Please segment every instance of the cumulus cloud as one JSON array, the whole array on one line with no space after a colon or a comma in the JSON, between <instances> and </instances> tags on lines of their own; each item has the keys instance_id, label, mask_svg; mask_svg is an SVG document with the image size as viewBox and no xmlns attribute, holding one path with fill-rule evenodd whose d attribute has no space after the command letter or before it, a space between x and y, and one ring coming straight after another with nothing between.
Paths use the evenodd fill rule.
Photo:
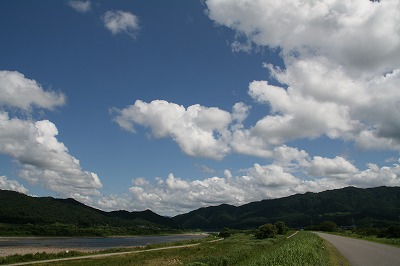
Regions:
<instances>
[{"instance_id":1,"label":"cumulus cloud","mask_svg":"<svg viewBox=\"0 0 400 266\"><path fill-rule=\"evenodd\" d=\"M180 147L183 152L189 155L219 159L223 158L230 150L227 141L229 134L227 130L228 125L232 122L232 115L228 112L215 107L206 107L196 104L187 108L167 101L156 100L149 103L138 100L133 104L121 110L115 109L113 111L116 115L114 120L121 128L133 132L135 131L134 125L138 125L150 128L153 136L157 138L171 137ZM244 110L241 110L241 115L238 115L239 111L237 111L237 115L242 119Z\"/></svg>"},{"instance_id":2,"label":"cumulus cloud","mask_svg":"<svg viewBox=\"0 0 400 266\"><path fill-rule=\"evenodd\" d=\"M294 139L315 138L324 135L349 141L354 141L359 147L371 149L389 149L400 150L400 110L399 106L400 96L398 88L400 84L400 55L398 51L400 47L400 2L393 0L376 2L363 0L358 0L349 2L325 0L319 1L275 1L207 0L208 16L219 25L229 27L235 31L235 38L244 38L244 47L262 46L279 49L286 69L280 69L270 64L264 65L270 70L271 77L283 85L275 86L265 81L253 81L249 87L249 94L254 100L269 105L272 111L269 115L258 121L256 125L243 134L264 145L278 145ZM237 47L237 39L232 44ZM240 147L242 151L249 147Z\"/></svg>"},{"instance_id":3,"label":"cumulus cloud","mask_svg":"<svg viewBox=\"0 0 400 266\"><path fill-rule=\"evenodd\" d=\"M15 191L22 193L28 193L28 190L22 185L17 181L13 180L8 180L7 177L3 176L0 176L0 189L6 190L10 190Z\"/></svg>"},{"instance_id":4,"label":"cumulus cloud","mask_svg":"<svg viewBox=\"0 0 400 266\"><path fill-rule=\"evenodd\" d=\"M358 0L347 2L337 0L307 1L297 2L286 0L277 2L272 0L263 1L221 0L206 0L209 17L217 23L228 27L245 36L256 45L282 48L284 53L288 54L294 51L298 52L296 56L307 57L316 54L327 56L332 60L343 63L359 74L369 70L383 72L390 71L398 67L400 56L397 52L399 45L399 37L398 26L400 21L399 12L399 2L395 0L382 1L378 3L364 0Z\"/></svg>"},{"instance_id":5,"label":"cumulus cloud","mask_svg":"<svg viewBox=\"0 0 400 266\"><path fill-rule=\"evenodd\" d=\"M79 160L69 154L67 147L57 139L58 129L53 123L47 120L36 121L29 119L10 117L7 108L14 108L26 111L32 111L34 107L44 108L52 110L56 107L65 103L65 96L60 93L44 91L36 81L26 78L20 72L0 71L0 78L0 106L5 109L0 111L0 153L6 154L14 159L19 168L19 176L32 184L38 184L61 195L77 198L93 195L100 195L98 189L102 187L101 181L95 173L82 170L80 166ZM26 192L25 188L16 181L8 180L2 177L1 186L24 192Z\"/></svg>"},{"instance_id":6,"label":"cumulus cloud","mask_svg":"<svg viewBox=\"0 0 400 266\"><path fill-rule=\"evenodd\" d=\"M305 173L309 171L321 176L317 178L303 177L291 173L278 164L269 164L265 165L255 164L251 167L240 171L242 173L234 176L230 170L224 170L223 177L214 176L201 180L191 180L177 177L171 173L165 179L157 177L152 182L142 177L134 179L130 188L131 197L125 197L111 196L103 198L94 204L100 208L112 209L118 206L124 206L132 210L141 210L149 208L157 213L165 215L174 215L187 212L197 208L225 203L239 205L270 198L277 198L291 195L297 193L304 193L308 191L318 192L330 189L335 189L348 186L369 187L380 185L400 186L400 167L397 163L390 167L381 168L371 163L366 170L360 171L342 157L328 158L316 157L308 160L308 165L296 169Z\"/></svg>"},{"instance_id":7,"label":"cumulus cloud","mask_svg":"<svg viewBox=\"0 0 400 266\"><path fill-rule=\"evenodd\" d=\"M86 13L90 11L91 9L91 2L89 0L83 1L73 0L71 0L66 3L72 8L78 12L82 13Z\"/></svg>"},{"instance_id":8,"label":"cumulus cloud","mask_svg":"<svg viewBox=\"0 0 400 266\"><path fill-rule=\"evenodd\" d=\"M65 196L92 195L99 195L98 189L103 187L98 177L95 173L83 171L77 159L69 154L66 146L57 140L58 131L55 125L47 120L36 121L24 120L9 117L8 113L4 112L0 112L0 152L8 155L15 159L21 168L20 171L20 176L32 184L39 184L50 190Z\"/></svg>"},{"instance_id":9,"label":"cumulus cloud","mask_svg":"<svg viewBox=\"0 0 400 266\"><path fill-rule=\"evenodd\" d=\"M338 156L333 159L320 157L321 156L315 156L308 167L307 172L310 176L335 177L348 177L349 174L354 174L358 172L358 169L352 164L348 161L343 158Z\"/></svg>"},{"instance_id":10,"label":"cumulus cloud","mask_svg":"<svg viewBox=\"0 0 400 266\"><path fill-rule=\"evenodd\" d=\"M16 71L0 71L0 106L15 107L27 111L31 111L33 107L37 107L52 110L59 106L65 105L66 97L61 93L57 93L53 91L46 91L34 80L26 78L24 75Z\"/></svg>"},{"instance_id":11,"label":"cumulus cloud","mask_svg":"<svg viewBox=\"0 0 400 266\"><path fill-rule=\"evenodd\" d=\"M137 34L140 29L139 20L137 16L129 12L118 10L116 11L108 11L104 14L102 18L105 26L108 30L110 30L113 35L121 33L125 33L135 38Z\"/></svg>"},{"instance_id":12,"label":"cumulus cloud","mask_svg":"<svg viewBox=\"0 0 400 266\"><path fill-rule=\"evenodd\" d=\"M308 191L319 191L350 186L368 187L380 185L400 186L399 164L382 167L369 163L366 170L359 169L350 161L340 156L329 158L318 156L311 157L306 151L287 146L288 142L300 139L314 139L322 136L354 143L360 148L371 149L400 150L400 52L400 2L395 0L375 1L360 0L348 1L331 0L311 1L280 1L206 0L208 17L218 25L230 28L235 32L230 46L234 52L249 52L265 47L275 49L283 59L284 66L280 68L267 62L263 65L270 73L270 81L262 80L249 82L248 93L254 101L265 105L268 114L249 127L242 125L250 112L250 107L242 103L235 104L231 113L218 109L195 105L186 108L176 104L163 101L144 102L138 101L133 105L116 112L115 120L121 128L134 132L136 126L149 127L154 137L172 137L186 154L220 159L232 152L272 159L272 164L256 164L238 173L227 168L221 177L216 176L201 180L190 180L169 175L166 179L158 178L153 182L138 179L134 181L130 190L134 204L150 207L165 213L175 213L213 204L228 203L237 205L257 200L280 197ZM207 115L202 115L202 110L207 110Z\"/></svg>"},{"instance_id":13,"label":"cumulus cloud","mask_svg":"<svg viewBox=\"0 0 400 266\"><path fill-rule=\"evenodd\" d=\"M398 50L400 43L400 34L398 30L400 14L397 1L389 1L375 2L360 0L344 3L340 1L303 1L299 3L291 1L242 1L208 0L207 4L209 17L219 24L233 29L237 38L244 38L256 46L279 47L286 68L282 69L271 64L265 64L271 75L280 85L273 85L266 81L254 81L250 83L248 93L256 102L267 105L270 113L248 128L244 128L242 123L248 116L250 107L242 103L235 104L230 114L215 108L190 106L187 110L175 104L156 101L149 104L138 101L131 107L122 109L116 119L117 123L123 128L134 131L134 124L150 127L155 137L171 136L186 154L211 158L220 159L231 152L273 159L275 148L297 139L314 139L322 136L354 142L359 147L365 149L379 149L400 150L400 94L398 88L400 84L400 63ZM209 117L205 113L194 119L188 119L188 114L197 108L208 111ZM223 112L228 119L218 121ZM210 128L205 127L204 124L210 124ZM374 43L374 50L369 46Z\"/></svg>"}]
</instances>

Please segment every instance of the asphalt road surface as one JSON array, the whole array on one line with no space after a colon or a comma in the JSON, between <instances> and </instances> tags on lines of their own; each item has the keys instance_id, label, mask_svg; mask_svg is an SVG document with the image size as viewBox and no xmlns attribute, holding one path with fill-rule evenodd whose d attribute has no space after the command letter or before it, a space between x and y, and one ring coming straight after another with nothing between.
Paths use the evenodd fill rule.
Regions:
<instances>
[{"instance_id":1,"label":"asphalt road surface","mask_svg":"<svg viewBox=\"0 0 400 266\"><path fill-rule=\"evenodd\" d=\"M367 241L363 240L322 233L317 232L317 234L331 243L342 255L346 257L349 262L351 266L400 266L400 248L390 246Z\"/></svg>"}]
</instances>

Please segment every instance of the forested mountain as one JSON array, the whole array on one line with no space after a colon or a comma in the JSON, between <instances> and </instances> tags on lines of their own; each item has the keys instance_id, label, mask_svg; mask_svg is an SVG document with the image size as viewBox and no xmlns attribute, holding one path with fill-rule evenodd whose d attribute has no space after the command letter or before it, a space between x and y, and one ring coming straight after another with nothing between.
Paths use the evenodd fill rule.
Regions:
<instances>
[{"instance_id":1,"label":"forested mountain","mask_svg":"<svg viewBox=\"0 0 400 266\"><path fill-rule=\"evenodd\" d=\"M298 194L283 198L259 201L237 207L224 204L219 206L207 207L174 217L173 219L184 228L198 228L209 229L226 227L235 228L253 228L266 223L272 223L278 220L284 221L288 226L295 227L305 227L318 224L323 221L331 220L342 226L383 226L395 223L400 223L400 187L382 187L363 189L352 187L345 187L347 188L326 191L318 193L312 193Z\"/></svg>"},{"instance_id":2,"label":"forested mountain","mask_svg":"<svg viewBox=\"0 0 400 266\"><path fill-rule=\"evenodd\" d=\"M120 234L128 233L157 228L161 230L169 228L196 229L247 228L254 228L266 223L272 223L279 220L284 222L291 227L305 227L318 224L323 221L331 220L342 226L386 226L390 224L400 224L400 187L381 187L365 189L349 187L317 193L310 193L300 194L278 199L264 200L243 205L238 207L225 204L202 208L170 218L159 215L149 210L138 212L119 211L105 212L85 205L73 199L56 199L49 197L31 197L17 192L0 190L0 232L5 225L22 226L42 226L58 224L71 225L77 228L91 228L96 227L107 228L111 227L109 234L117 234L121 228ZM74 230L68 234L74 234ZM119 228L116 232L115 228Z\"/></svg>"},{"instance_id":3,"label":"forested mountain","mask_svg":"<svg viewBox=\"0 0 400 266\"><path fill-rule=\"evenodd\" d=\"M65 199L57 199L50 197L31 197L24 194L12 191L0 190L0 224L4 224L18 226L25 230L24 225L29 225L29 231L41 231L52 231L57 230L56 234L64 228L61 225L67 226L71 233L66 233L67 235L76 232L80 234L101 234L117 234L140 233L139 230L145 231L149 233L156 233L165 229L177 227L171 219L154 213L149 210L138 212L119 211L105 212L85 205L71 198ZM80 228L96 228L96 230L77 230ZM53 228L45 227L47 225L53 225ZM45 232L42 234L49 234Z\"/></svg>"}]
</instances>

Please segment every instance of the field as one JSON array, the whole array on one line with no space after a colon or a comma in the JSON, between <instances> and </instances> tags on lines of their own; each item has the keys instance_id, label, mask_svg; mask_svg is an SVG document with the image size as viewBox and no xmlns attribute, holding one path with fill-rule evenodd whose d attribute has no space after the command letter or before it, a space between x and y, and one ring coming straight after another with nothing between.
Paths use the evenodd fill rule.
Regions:
<instances>
[{"instance_id":1,"label":"field","mask_svg":"<svg viewBox=\"0 0 400 266\"><path fill-rule=\"evenodd\" d=\"M345 260L337 252L337 251L313 233L302 231L287 240L286 236L279 236L276 238L260 240L256 239L254 235L239 233L218 242L212 242L208 239L200 241L200 245L177 249L157 250L147 252L117 255L111 257L95 258L88 259L57 262L52 262L51 265L162 265L186 265L190 266L201 265L219 266L226 265L347 265ZM48 264L35 264L38 265L50 265ZM153 248L159 246L153 246L147 248ZM182 242L180 245L187 244Z\"/></svg>"}]
</instances>

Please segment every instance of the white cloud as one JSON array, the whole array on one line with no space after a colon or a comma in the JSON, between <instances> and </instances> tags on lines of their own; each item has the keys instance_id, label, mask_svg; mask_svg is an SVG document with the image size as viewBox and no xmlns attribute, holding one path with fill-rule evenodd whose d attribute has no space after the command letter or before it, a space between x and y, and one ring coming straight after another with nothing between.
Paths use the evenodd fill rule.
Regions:
<instances>
[{"instance_id":1,"label":"white cloud","mask_svg":"<svg viewBox=\"0 0 400 266\"><path fill-rule=\"evenodd\" d=\"M197 104L188 107L187 109L183 106L165 101L157 100L148 103L138 100L134 104L121 110L116 109L112 110L118 114L114 119L122 129L134 132L134 126L139 125L150 128L153 136L157 138L171 137L180 147L184 153L193 156L198 156L216 159L222 159L230 150L227 141L229 134L227 128L232 121L232 115L228 112L219 109L214 107L204 107Z\"/></svg>"},{"instance_id":2,"label":"white cloud","mask_svg":"<svg viewBox=\"0 0 400 266\"><path fill-rule=\"evenodd\" d=\"M286 171L284 167L277 164L260 165L256 164L249 168L244 170L244 174L234 176L230 170L224 170L224 177L215 176L201 180L192 180L175 177L171 172L166 179L156 178L153 183L141 177L133 180L130 190L131 196L127 195L123 197L113 196L104 197L92 204L100 208L109 210L122 209L139 210L150 209L162 215L174 215L187 212L197 208L225 203L239 205L270 198L278 198L292 195L296 193L317 192L349 186L372 187L384 185L391 186L400 186L400 166L396 164L380 168L373 164L369 164L366 170L361 171L354 167L351 163L340 157L328 158L316 157L309 161L310 167L306 166L295 167L299 170L296 175ZM325 175L317 178L299 177L300 171L313 171L318 175Z\"/></svg>"},{"instance_id":3,"label":"white cloud","mask_svg":"<svg viewBox=\"0 0 400 266\"><path fill-rule=\"evenodd\" d=\"M251 108L250 106L246 105L242 102L237 102L239 103L235 103L232 109L232 119L237 121L239 124L243 122L248 116Z\"/></svg>"},{"instance_id":4,"label":"white cloud","mask_svg":"<svg viewBox=\"0 0 400 266\"><path fill-rule=\"evenodd\" d=\"M187 108L163 101L144 102L138 101L132 106L117 111L116 122L123 128L133 131L136 125L149 127L154 137L172 137L186 154L220 159L231 152L273 159L273 163L265 165L256 164L237 175L231 170L225 169L223 178L215 176L202 180L189 180L169 175L166 180L159 178L153 183L135 181L131 189L133 205L149 207L161 213L173 214L212 204L228 203L236 205L267 198L275 198L308 191L319 191L350 186L368 187L380 185L400 186L399 165L380 167L370 163L365 170L359 169L351 162L342 157L327 158L319 156L310 157L306 151L284 145L290 141L301 139L314 139L322 136L353 142L362 148L400 150L400 46L400 2L396 0L375 2L364 0L345 1L333 0L278 1L222 0L206 0L209 18L219 24L235 31L231 47L234 52L242 51L247 52L264 47L275 49L280 52L284 65L282 69L266 62L265 66L276 82L254 81L249 84L249 95L257 102L268 106L269 113L247 129L243 124L251 108L240 102L234 106L231 113L196 105ZM210 111L200 119L195 119L199 109Z\"/></svg>"},{"instance_id":5,"label":"white cloud","mask_svg":"<svg viewBox=\"0 0 400 266\"><path fill-rule=\"evenodd\" d=\"M25 78L24 75L16 71L0 71L0 106L12 107L16 107L25 111L30 111L34 107L38 107L52 110L59 106L64 105L66 100L65 96L61 93L57 93L52 91L44 91L42 87L34 80Z\"/></svg>"},{"instance_id":6,"label":"white cloud","mask_svg":"<svg viewBox=\"0 0 400 266\"><path fill-rule=\"evenodd\" d=\"M35 121L28 119L14 118L10 117L8 112L0 109L0 152L12 157L20 168L19 175L32 184L39 184L52 191L59 193L60 195L78 198L83 198L89 195L100 195L98 189L102 187L101 181L95 173L85 171L81 169L79 161L68 153L68 149L63 143L58 141L56 137L58 133L57 127L51 122L47 120ZM65 103L65 97L62 93L49 92L45 92L37 82L26 78L20 72L0 71L0 107L20 109L24 111L32 111L33 107L47 108L51 110ZM20 191L26 192L24 187L19 185L16 181L7 181L4 177L2 181L3 186L12 186Z\"/></svg>"},{"instance_id":7,"label":"white cloud","mask_svg":"<svg viewBox=\"0 0 400 266\"><path fill-rule=\"evenodd\" d=\"M13 180L8 180L7 177L3 176L0 176L0 189L6 190L10 190L15 191L22 193L28 193L28 190L22 185L17 181Z\"/></svg>"},{"instance_id":8,"label":"white cloud","mask_svg":"<svg viewBox=\"0 0 400 266\"><path fill-rule=\"evenodd\" d=\"M336 0L306 1L297 2L288 0L276 1L207 0L208 16L217 23L235 30L235 39L246 37L242 43L252 42L245 47L264 46L271 48L279 47L285 66L282 70L270 64L265 64L271 74L282 86L274 86L265 81L253 81L249 87L249 93L256 101L268 104L273 112L257 122L255 126L237 135L244 135L253 142L262 143L269 151L271 145L280 145L294 139L315 138L325 135L331 138L340 138L346 141L353 141L363 148L400 150L400 103L400 55L398 51L400 47L400 3L395 0L389 0L377 2L358 0L345 2ZM248 151L252 149L242 144L236 150Z\"/></svg>"},{"instance_id":9,"label":"white cloud","mask_svg":"<svg viewBox=\"0 0 400 266\"><path fill-rule=\"evenodd\" d=\"M138 17L132 13L119 10L115 11L107 11L102 18L105 26L109 30L110 30L112 34L126 33L132 37L135 38L137 34L140 29Z\"/></svg>"},{"instance_id":10,"label":"white cloud","mask_svg":"<svg viewBox=\"0 0 400 266\"><path fill-rule=\"evenodd\" d=\"M84 195L99 195L98 189L103 186L95 173L83 171L80 166L79 161L68 153L67 147L61 142L57 140L58 131L55 125L47 120L37 121L23 120L15 118L10 118L6 112L0 112L0 152L14 158L21 168L20 172L20 176L32 184L41 184L46 188L59 194L65 196Z\"/></svg>"},{"instance_id":11,"label":"white cloud","mask_svg":"<svg viewBox=\"0 0 400 266\"><path fill-rule=\"evenodd\" d=\"M285 55L295 51L299 57L307 57L317 54L329 57L332 60L343 63L359 74L369 71L377 71L381 73L397 68L400 57L398 51L400 36L398 29L400 22L400 3L395 0L386 0L379 3L363 0L357 0L344 2L339 0L303 1L299 2L288 0L277 1L269 0L264 1L220 0L206 0L209 17L217 23L233 29L239 34L244 35L257 45L282 48Z\"/></svg>"},{"instance_id":12,"label":"white cloud","mask_svg":"<svg viewBox=\"0 0 400 266\"><path fill-rule=\"evenodd\" d=\"M83 1L73 0L71 0L67 2L70 7L71 7L78 12L82 13L86 13L90 11L91 9L91 2L89 0Z\"/></svg>"},{"instance_id":13,"label":"white cloud","mask_svg":"<svg viewBox=\"0 0 400 266\"><path fill-rule=\"evenodd\" d=\"M258 121L252 130L255 135L260 136L275 144L280 144L290 140L301 138L314 138L319 136L325 134L332 138L336 138L347 134L353 130L357 126L357 122L350 119L349 114L349 107L332 102L325 102L319 101L310 97L305 97L298 92L300 91L290 87L286 90L282 88L270 85L265 81L259 81L250 83L249 93L257 102L268 103L271 107L273 114L269 115Z\"/></svg>"},{"instance_id":14,"label":"white cloud","mask_svg":"<svg viewBox=\"0 0 400 266\"><path fill-rule=\"evenodd\" d=\"M395 163L392 167L385 166L380 168L374 164L368 164L368 169L361 172L355 175L351 181L355 186L364 187L373 187L385 185L388 186L400 186L400 165Z\"/></svg>"},{"instance_id":15,"label":"white cloud","mask_svg":"<svg viewBox=\"0 0 400 266\"><path fill-rule=\"evenodd\" d=\"M308 167L307 172L310 176L331 177L341 177L343 178L348 177L349 174L353 174L358 173L358 169L352 164L348 161L343 158L338 156L333 159L320 157L321 156L315 156Z\"/></svg>"},{"instance_id":16,"label":"white cloud","mask_svg":"<svg viewBox=\"0 0 400 266\"><path fill-rule=\"evenodd\" d=\"M309 166L309 156L307 152L303 150L299 150L296 148L291 147L284 145L274 148L272 158L274 158L274 163L283 167L286 171L290 172L294 172L298 171L303 168Z\"/></svg>"}]
</instances>

